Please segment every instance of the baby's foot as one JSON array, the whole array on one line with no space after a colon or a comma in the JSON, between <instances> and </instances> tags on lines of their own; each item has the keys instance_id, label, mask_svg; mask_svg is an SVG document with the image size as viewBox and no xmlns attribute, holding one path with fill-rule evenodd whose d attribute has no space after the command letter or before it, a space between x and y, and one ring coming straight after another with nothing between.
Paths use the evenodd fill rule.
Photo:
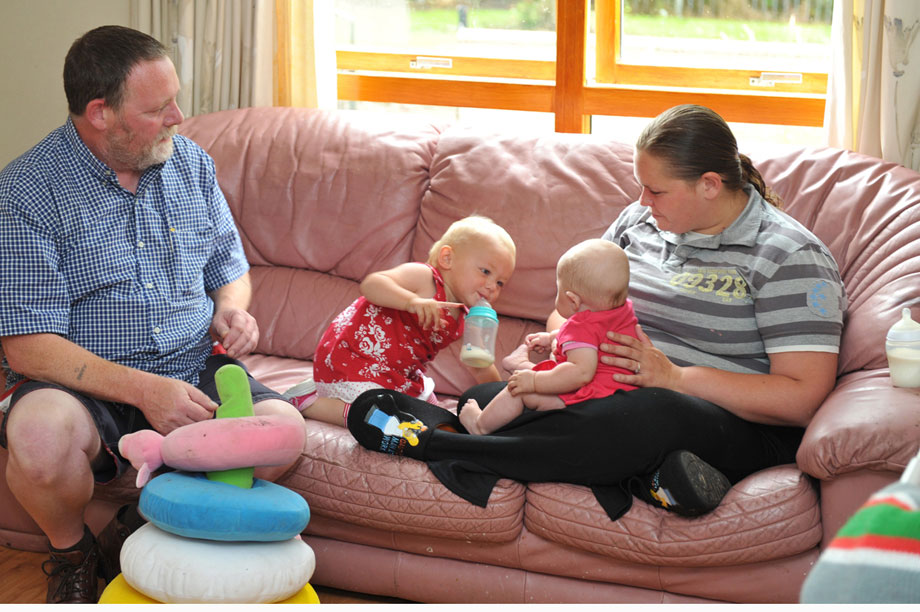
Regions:
<instances>
[{"instance_id":1,"label":"baby's foot","mask_svg":"<svg viewBox=\"0 0 920 612\"><path fill-rule=\"evenodd\" d=\"M483 413L475 399L469 399L461 408L459 414L459 419L461 423L467 430L471 434L478 435L482 435L482 432L478 425L479 416Z\"/></svg>"},{"instance_id":2,"label":"baby's foot","mask_svg":"<svg viewBox=\"0 0 920 612\"><path fill-rule=\"evenodd\" d=\"M502 367L509 372L513 372L517 370L528 369L532 368L532 362L530 361L529 350L525 344L522 344L513 351L502 360Z\"/></svg>"}]
</instances>

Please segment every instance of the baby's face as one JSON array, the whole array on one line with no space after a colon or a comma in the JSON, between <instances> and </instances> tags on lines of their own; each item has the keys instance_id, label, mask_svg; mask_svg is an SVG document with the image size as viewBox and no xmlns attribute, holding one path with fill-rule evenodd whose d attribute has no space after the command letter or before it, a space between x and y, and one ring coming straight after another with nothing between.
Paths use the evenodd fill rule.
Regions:
<instances>
[{"instance_id":1,"label":"baby's face","mask_svg":"<svg viewBox=\"0 0 920 612\"><path fill-rule=\"evenodd\" d=\"M469 307L474 306L482 297L491 303L495 303L514 270L514 257L500 241L493 239L473 241L459 248L454 249L454 259L450 269L442 272L446 283L455 300Z\"/></svg>"}]
</instances>

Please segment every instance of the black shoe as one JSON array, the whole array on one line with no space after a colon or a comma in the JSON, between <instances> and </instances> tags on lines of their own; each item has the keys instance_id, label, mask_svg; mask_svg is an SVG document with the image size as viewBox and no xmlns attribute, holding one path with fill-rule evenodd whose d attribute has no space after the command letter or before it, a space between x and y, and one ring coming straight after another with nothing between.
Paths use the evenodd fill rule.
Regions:
<instances>
[{"instance_id":1,"label":"black shoe","mask_svg":"<svg viewBox=\"0 0 920 612\"><path fill-rule=\"evenodd\" d=\"M86 527L83 539L71 549L62 550L50 549L50 558L42 563L42 571L47 575L47 586L46 603L52 604L63 603L97 603L99 595L98 571L99 567L99 553L97 544L90 531Z\"/></svg>"},{"instance_id":2,"label":"black shoe","mask_svg":"<svg viewBox=\"0 0 920 612\"><path fill-rule=\"evenodd\" d=\"M456 415L440 407L395 391L374 388L358 396L350 406L347 417L347 427L355 439L365 448L383 453L406 456L424 461L426 445L435 429L455 430L461 427Z\"/></svg>"},{"instance_id":3,"label":"black shoe","mask_svg":"<svg viewBox=\"0 0 920 612\"><path fill-rule=\"evenodd\" d=\"M128 504L120 508L113 519L99 534L97 539L100 556L100 574L107 584L120 574L120 551L125 541L129 536L146 523L145 519L139 514L137 504Z\"/></svg>"},{"instance_id":4,"label":"black shoe","mask_svg":"<svg viewBox=\"0 0 920 612\"><path fill-rule=\"evenodd\" d=\"M655 472L640 479L641 485L635 490L636 496L651 504L681 515L690 517L699 516L715 509L719 504L731 487L729 480L719 471L689 451L679 450L668 454Z\"/></svg>"}]
</instances>

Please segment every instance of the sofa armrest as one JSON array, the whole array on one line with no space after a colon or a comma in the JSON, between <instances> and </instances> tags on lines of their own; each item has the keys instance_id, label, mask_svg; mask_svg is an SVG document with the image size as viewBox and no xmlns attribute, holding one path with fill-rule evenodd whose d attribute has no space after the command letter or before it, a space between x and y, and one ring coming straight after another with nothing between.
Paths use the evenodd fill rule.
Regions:
<instances>
[{"instance_id":1,"label":"sofa armrest","mask_svg":"<svg viewBox=\"0 0 920 612\"><path fill-rule=\"evenodd\" d=\"M920 391L892 387L887 369L858 371L841 377L834 389L819 409L806 431L797 454L797 463L802 471L822 480L831 480L840 475L863 469L901 473L920 445Z\"/></svg>"}]
</instances>

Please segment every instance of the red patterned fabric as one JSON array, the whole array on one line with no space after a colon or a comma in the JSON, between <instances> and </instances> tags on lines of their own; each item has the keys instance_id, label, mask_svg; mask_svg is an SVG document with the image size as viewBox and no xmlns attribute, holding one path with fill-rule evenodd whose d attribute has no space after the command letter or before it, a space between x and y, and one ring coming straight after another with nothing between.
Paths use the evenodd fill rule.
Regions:
<instances>
[{"instance_id":1,"label":"red patterned fabric","mask_svg":"<svg viewBox=\"0 0 920 612\"><path fill-rule=\"evenodd\" d=\"M335 318L320 340L314 363L314 378L320 390L333 388L340 383L364 382L418 397L424 392L423 374L427 363L434 359L440 350L461 337L463 330L463 318L455 318L445 312L446 328L423 330L417 316L408 312L374 305L362 296ZM443 277L430 265L436 288L435 301L446 301ZM347 402L355 398L337 396Z\"/></svg>"}]
</instances>

